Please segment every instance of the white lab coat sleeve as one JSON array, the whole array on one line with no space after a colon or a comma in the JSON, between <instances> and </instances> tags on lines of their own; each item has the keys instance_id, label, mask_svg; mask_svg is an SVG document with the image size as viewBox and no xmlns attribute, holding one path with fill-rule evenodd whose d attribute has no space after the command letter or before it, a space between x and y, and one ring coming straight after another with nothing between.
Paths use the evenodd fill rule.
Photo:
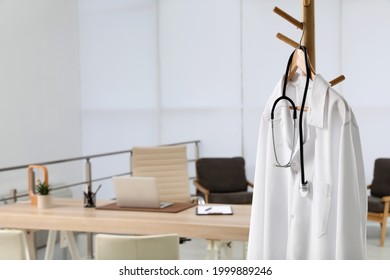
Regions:
<instances>
[{"instance_id":1,"label":"white lab coat sleeve","mask_svg":"<svg viewBox=\"0 0 390 280\"><path fill-rule=\"evenodd\" d=\"M256 165L255 175L254 180L253 197L251 214L247 258L250 260L263 259L264 222L265 188L266 168L267 152L266 148L268 144L267 138L268 124L266 117L262 115L260 126L258 142L257 148Z\"/></svg>"},{"instance_id":2,"label":"white lab coat sleeve","mask_svg":"<svg viewBox=\"0 0 390 280\"><path fill-rule=\"evenodd\" d=\"M355 122L351 111L352 116L352 120L342 125L340 137L339 156L338 172L339 176L337 186L337 212L336 235L336 242L335 259L364 259L366 255L366 232L367 210L367 197L364 167L358 126Z\"/></svg>"}]
</instances>

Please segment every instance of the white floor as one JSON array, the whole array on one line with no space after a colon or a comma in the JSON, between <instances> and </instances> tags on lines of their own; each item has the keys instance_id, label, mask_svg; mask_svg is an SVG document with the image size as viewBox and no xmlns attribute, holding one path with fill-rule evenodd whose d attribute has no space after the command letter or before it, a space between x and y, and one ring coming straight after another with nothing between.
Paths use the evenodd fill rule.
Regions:
<instances>
[{"instance_id":1,"label":"white floor","mask_svg":"<svg viewBox=\"0 0 390 280\"><path fill-rule=\"evenodd\" d=\"M380 239L380 228L379 223L368 222L367 233L367 259L372 260L390 260L390 230L389 226L387 229L387 233L385 242L384 247L380 247L379 245Z\"/></svg>"},{"instance_id":2,"label":"white floor","mask_svg":"<svg viewBox=\"0 0 390 280\"><path fill-rule=\"evenodd\" d=\"M367 260L390 260L390 236L387 236L384 247L379 247L379 237L377 237L373 237L367 238ZM188 260L198 260L205 259L207 255L205 251L207 247L206 241L204 240L193 239L192 241L185 244L181 245L181 259ZM238 242L233 242L232 246L233 254L233 259L239 260L243 259L242 248L242 244ZM222 250L221 259L226 259L226 253ZM379 235L379 228L377 234Z\"/></svg>"},{"instance_id":3,"label":"white floor","mask_svg":"<svg viewBox=\"0 0 390 280\"><path fill-rule=\"evenodd\" d=\"M367 230L367 259L372 260L390 260L390 227L387 232L388 232L384 247L380 247L379 244L380 229L379 224L369 222ZM190 239L192 240L180 245L180 258L184 260L204 260L208 257L207 253L208 241L201 239ZM231 243L231 248L225 246L223 250L222 249L220 259L225 259L244 260L244 252L243 243L235 241ZM77 238L80 250L80 254L83 258L87 258L86 234L78 234ZM55 252L54 259L70 259L69 254L66 248L60 248L58 243ZM38 259L44 259L44 248L38 250Z\"/></svg>"}]
</instances>

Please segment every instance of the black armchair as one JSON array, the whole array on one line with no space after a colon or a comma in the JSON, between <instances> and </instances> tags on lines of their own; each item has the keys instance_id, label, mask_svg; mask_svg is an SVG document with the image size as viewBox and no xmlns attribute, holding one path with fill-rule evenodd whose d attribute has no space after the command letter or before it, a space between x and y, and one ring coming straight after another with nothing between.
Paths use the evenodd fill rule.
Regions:
<instances>
[{"instance_id":1,"label":"black armchair","mask_svg":"<svg viewBox=\"0 0 390 280\"><path fill-rule=\"evenodd\" d=\"M241 157L234 157L232 158L201 158L196 161L196 179L194 180L194 184L197 190L197 194L204 197L206 203L240 204L252 204L252 192L248 191L248 187L253 187L253 183L247 180L245 170L245 160Z\"/></svg>"},{"instance_id":2,"label":"black armchair","mask_svg":"<svg viewBox=\"0 0 390 280\"><path fill-rule=\"evenodd\" d=\"M384 247L385 236L386 238L386 233L387 219L389 215L390 205L390 158L380 158L376 160L374 166L374 177L371 185L367 186L371 190L371 194L368 198L368 220L379 222L381 226L381 235L380 246Z\"/></svg>"}]
</instances>

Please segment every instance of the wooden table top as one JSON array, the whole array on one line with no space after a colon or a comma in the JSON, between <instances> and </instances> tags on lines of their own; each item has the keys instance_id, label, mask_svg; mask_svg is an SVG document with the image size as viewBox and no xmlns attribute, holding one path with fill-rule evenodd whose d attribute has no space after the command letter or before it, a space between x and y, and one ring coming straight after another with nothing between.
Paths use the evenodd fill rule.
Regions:
<instances>
[{"instance_id":1,"label":"wooden table top","mask_svg":"<svg viewBox=\"0 0 390 280\"><path fill-rule=\"evenodd\" d=\"M73 199L56 198L53 202L53 207L48 209L39 209L28 202L18 202L18 203L0 206L0 227L5 228L12 228L42 230L52 230L84 232L128 234L155 234L176 233L182 236L198 238L221 240L248 240L250 219L251 205L231 205L233 210L234 215L221 215L199 216L195 215L196 206L177 213L101 210L93 208L84 208L81 200ZM113 201L97 201L98 206L105 205Z\"/></svg>"}]
</instances>

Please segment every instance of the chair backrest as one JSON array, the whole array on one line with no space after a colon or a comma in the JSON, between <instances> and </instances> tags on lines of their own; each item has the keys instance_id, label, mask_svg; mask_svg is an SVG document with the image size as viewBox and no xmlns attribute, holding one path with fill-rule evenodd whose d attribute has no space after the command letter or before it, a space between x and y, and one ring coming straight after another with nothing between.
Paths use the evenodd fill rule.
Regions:
<instances>
[{"instance_id":1,"label":"chair backrest","mask_svg":"<svg viewBox=\"0 0 390 280\"><path fill-rule=\"evenodd\" d=\"M2 229L0 232L0 260L30 260L30 255L25 234L22 230L14 230Z\"/></svg>"},{"instance_id":2,"label":"chair backrest","mask_svg":"<svg viewBox=\"0 0 390 280\"><path fill-rule=\"evenodd\" d=\"M378 197L389 196L390 194L390 158L379 158L375 160L374 167L374 177L371 186L371 194L374 196Z\"/></svg>"},{"instance_id":3,"label":"chair backrest","mask_svg":"<svg viewBox=\"0 0 390 280\"><path fill-rule=\"evenodd\" d=\"M248 186L245 171L245 162L244 158L240 157L235 157L231 158L201 158L197 160L196 165L196 171L197 179L199 183L211 192L216 193L231 192L246 191Z\"/></svg>"},{"instance_id":4,"label":"chair backrest","mask_svg":"<svg viewBox=\"0 0 390 280\"><path fill-rule=\"evenodd\" d=\"M156 235L146 236L129 236L105 234L97 234L95 237L95 258L101 260L179 260L179 238L177 234Z\"/></svg>"},{"instance_id":5,"label":"chair backrest","mask_svg":"<svg viewBox=\"0 0 390 280\"><path fill-rule=\"evenodd\" d=\"M177 202L190 203L190 195L188 167L186 146L179 145L177 146L142 147L132 147L132 172L133 176L155 177L160 200L163 202Z\"/></svg>"}]
</instances>

